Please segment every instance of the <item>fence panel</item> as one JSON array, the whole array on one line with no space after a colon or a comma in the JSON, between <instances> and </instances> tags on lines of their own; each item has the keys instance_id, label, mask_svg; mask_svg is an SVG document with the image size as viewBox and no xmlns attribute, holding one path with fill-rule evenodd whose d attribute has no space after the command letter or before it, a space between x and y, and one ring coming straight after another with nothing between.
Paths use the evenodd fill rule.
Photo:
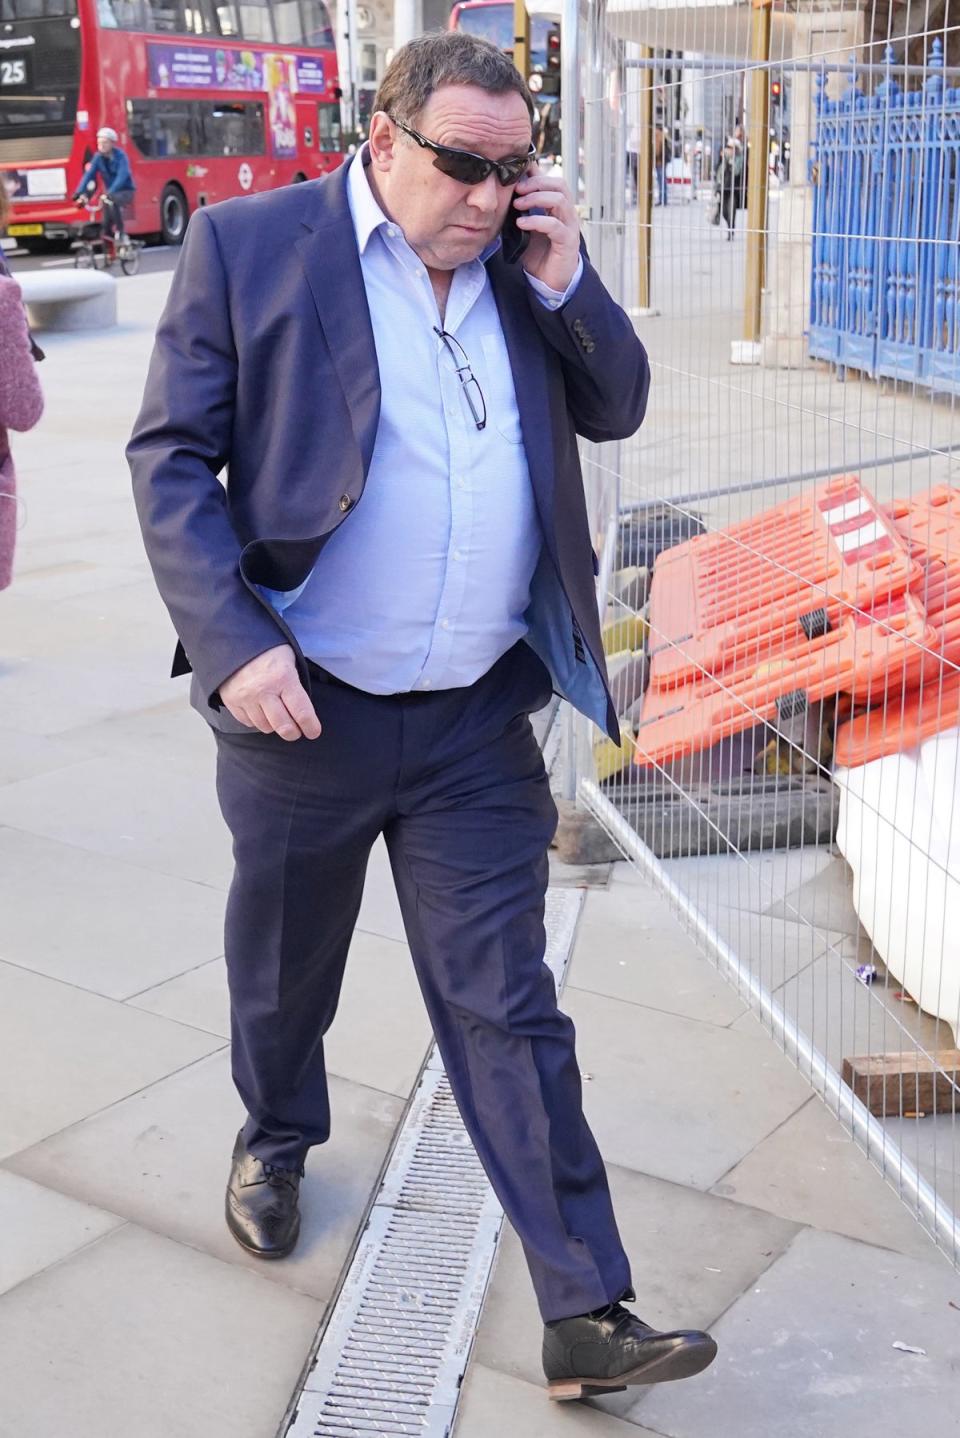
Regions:
<instances>
[{"instance_id":1,"label":"fence panel","mask_svg":"<svg viewBox=\"0 0 960 1438\"><path fill-rule=\"evenodd\" d=\"M638 435L615 446L583 446L593 536L605 555L601 591L608 665L623 739L621 749L579 725L576 792L629 856L669 893L698 939L954 1264L960 1262L960 1127L960 482L960 437L955 414L960 336L960 29L916 0L884 10L801 0L758 21L751 3L712 3L674 9L653 0L589 3L582 37L583 144L575 167L589 248L649 350L653 378L648 416ZM651 195L636 193L649 160ZM578 102L565 84L565 115Z\"/></svg>"}]
</instances>

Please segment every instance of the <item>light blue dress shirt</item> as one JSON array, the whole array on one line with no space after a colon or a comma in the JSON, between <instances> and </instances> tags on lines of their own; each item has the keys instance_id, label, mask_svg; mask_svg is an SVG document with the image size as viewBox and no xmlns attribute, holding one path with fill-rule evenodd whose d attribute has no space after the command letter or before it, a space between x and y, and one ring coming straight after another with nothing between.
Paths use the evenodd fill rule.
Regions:
<instances>
[{"instance_id":1,"label":"light blue dress shirt","mask_svg":"<svg viewBox=\"0 0 960 1438\"><path fill-rule=\"evenodd\" d=\"M347 185L379 366L381 405L376 441L363 493L354 510L332 535L308 578L296 591L263 593L288 624L306 656L342 680L368 692L381 694L460 687L473 683L527 632L525 614L542 541L523 443L511 368L485 263L498 244L454 272L443 321L426 270L399 227L387 219L372 192L361 153L351 164ZM483 393L488 423L478 431L448 349L434 328L456 335ZM563 295L527 275L541 302L556 309L572 295L582 275L582 261Z\"/></svg>"}]
</instances>

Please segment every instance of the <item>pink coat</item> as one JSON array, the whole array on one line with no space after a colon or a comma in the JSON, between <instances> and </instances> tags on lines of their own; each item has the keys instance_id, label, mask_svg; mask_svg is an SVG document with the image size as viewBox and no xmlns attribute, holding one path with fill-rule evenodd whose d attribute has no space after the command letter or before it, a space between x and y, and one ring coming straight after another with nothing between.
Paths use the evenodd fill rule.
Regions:
<instances>
[{"instance_id":1,"label":"pink coat","mask_svg":"<svg viewBox=\"0 0 960 1438\"><path fill-rule=\"evenodd\" d=\"M26 321L19 288L13 279L0 275L0 589L7 587L11 581L17 521L15 477L7 430L25 431L37 424L43 409L43 399L35 364L31 354Z\"/></svg>"}]
</instances>

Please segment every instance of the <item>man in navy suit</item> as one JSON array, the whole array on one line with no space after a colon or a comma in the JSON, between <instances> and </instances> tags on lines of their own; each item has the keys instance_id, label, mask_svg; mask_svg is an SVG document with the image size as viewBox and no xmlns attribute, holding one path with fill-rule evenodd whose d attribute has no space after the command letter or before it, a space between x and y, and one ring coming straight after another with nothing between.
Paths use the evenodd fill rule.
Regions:
<instances>
[{"instance_id":1,"label":"man in navy suit","mask_svg":"<svg viewBox=\"0 0 960 1438\"><path fill-rule=\"evenodd\" d=\"M415 40L395 56L378 94L368 145L350 164L322 181L219 205L194 215L161 324L140 416L128 451L146 548L180 639L174 673L193 669L192 700L216 732L220 805L233 835L236 867L225 924L235 1082L249 1115L235 1145L225 1207L229 1229L246 1250L268 1259L289 1254L299 1234L299 1182L306 1153L330 1134L323 1036L333 1018L372 843L385 836L417 975L464 1123L525 1252L544 1321L544 1370L557 1399L691 1375L712 1361L716 1345L702 1332L657 1333L622 1306L633 1294L600 1156L583 1115L573 1032L543 961L547 853L557 816L528 717L556 691L617 736L605 675L576 435L599 441L630 436L643 419L649 379L644 350L582 251L574 202L561 180L538 175L531 146L533 103L523 81L500 51L468 35L449 33Z\"/></svg>"}]
</instances>

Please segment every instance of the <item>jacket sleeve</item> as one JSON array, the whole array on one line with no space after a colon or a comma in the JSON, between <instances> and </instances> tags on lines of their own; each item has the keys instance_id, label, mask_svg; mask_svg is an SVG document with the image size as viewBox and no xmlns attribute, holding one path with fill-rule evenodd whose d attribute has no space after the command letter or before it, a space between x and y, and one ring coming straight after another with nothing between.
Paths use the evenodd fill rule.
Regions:
<instances>
[{"instance_id":1,"label":"jacket sleeve","mask_svg":"<svg viewBox=\"0 0 960 1438\"><path fill-rule=\"evenodd\" d=\"M19 431L29 430L38 422L43 410L43 398L35 363L32 356L28 326L19 288L13 279L0 277L0 426Z\"/></svg>"},{"instance_id":2,"label":"jacket sleeve","mask_svg":"<svg viewBox=\"0 0 960 1438\"><path fill-rule=\"evenodd\" d=\"M95 180L96 175L100 172L100 162L99 155L95 155L88 166L72 196L74 200L80 197L85 191L89 183Z\"/></svg>"},{"instance_id":3,"label":"jacket sleeve","mask_svg":"<svg viewBox=\"0 0 960 1438\"><path fill-rule=\"evenodd\" d=\"M583 274L574 294L564 306L551 312L530 291L529 300L538 328L560 357L567 391L567 402L577 433L594 442L626 438L636 432L644 418L650 379L648 357L627 316L607 292L582 246Z\"/></svg>"},{"instance_id":4,"label":"jacket sleeve","mask_svg":"<svg viewBox=\"0 0 960 1438\"><path fill-rule=\"evenodd\" d=\"M218 478L229 456L235 406L238 363L230 320L228 284L214 226L208 213L199 209L191 219L168 301L159 325L142 405L127 451L136 505L146 548L157 584L191 665L211 701L222 682L252 657L284 641L282 632L244 583L239 568L241 547L228 513L225 491Z\"/></svg>"}]
</instances>

